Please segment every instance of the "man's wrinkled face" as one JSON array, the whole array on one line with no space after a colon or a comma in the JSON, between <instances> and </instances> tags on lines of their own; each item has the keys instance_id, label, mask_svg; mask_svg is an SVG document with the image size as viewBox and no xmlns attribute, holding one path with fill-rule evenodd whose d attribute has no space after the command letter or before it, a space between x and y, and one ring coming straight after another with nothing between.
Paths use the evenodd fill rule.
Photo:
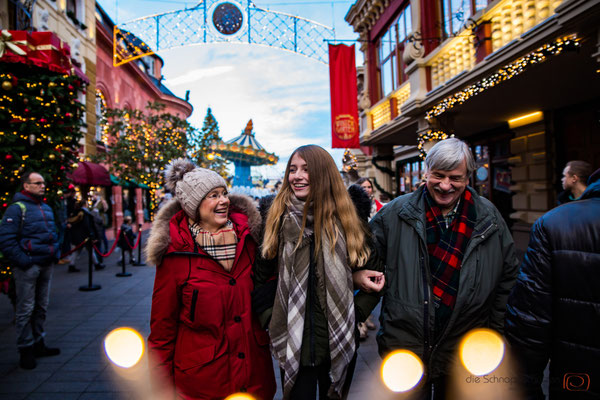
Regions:
<instances>
[{"instance_id":1,"label":"man's wrinkled face","mask_svg":"<svg viewBox=\"0 0 600 400\"><path fill-rule=\"evenodd\" d=\"M458 167L450 171L438 170L434 169L428 172L426 185L430 194L443 213L450 211L454 207L466 188L468 181L466 161L463 161Z\"/></svg>"},{"instance_id":2,"label":"man's wrinkled face","mask_svg":"<svg viewBox=\"0 0 600 400\"><path fill-rule=\"evenodd\" d=\"M46 188L44 179L41 175L36 173L32 173L29 177L27 182L24 183L23 186L26 191L37 196L43 196Z\"/></svg>"}]
</instances>

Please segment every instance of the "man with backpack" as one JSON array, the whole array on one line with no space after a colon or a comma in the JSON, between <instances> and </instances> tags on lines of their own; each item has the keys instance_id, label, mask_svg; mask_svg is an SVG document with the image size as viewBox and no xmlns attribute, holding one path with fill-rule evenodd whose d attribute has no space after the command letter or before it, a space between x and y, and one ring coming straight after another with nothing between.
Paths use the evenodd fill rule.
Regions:
<instances>
[{"instance_id":1,"label":"man with backpack","mask_svg":"<svg viewBox=\"0 0 600 400\"><path fill-rule=\"evenodd\" d=\"M60 254L57 231L52 210L44 201L45 185L44 178L37 172L27 172L22 177L23 190L15 195L12 203L6 210L0 224L0 250L5 258L13 265L12 269L15 282L16 296L15 324L18 348L20 353L20 367L26 369L36 368L36 357L52 356L60 354L60 349L46 347L44 340L45 336L44 326L49 300L49 293L54 263Z\"/></svg>"}]
</instances>

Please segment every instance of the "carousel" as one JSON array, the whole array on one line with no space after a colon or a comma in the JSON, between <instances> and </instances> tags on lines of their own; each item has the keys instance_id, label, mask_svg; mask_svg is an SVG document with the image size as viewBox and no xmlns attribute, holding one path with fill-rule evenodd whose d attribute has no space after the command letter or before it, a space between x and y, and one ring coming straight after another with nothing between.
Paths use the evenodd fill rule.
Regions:
<instances>
[{"instance_id":1,"label":"carousel","mask_svg":"<svg viewBox=\"0 0 600 400\"><path fill-rule=\"evenodd\" d=\"M250 119L242 134L235 138L226 142L219 141L211 145L211 150L229 161L233 161L235 168L235 174L233 182L233 186L248 187L252 187L251 166L272 165L278 163L278 157L272 153L267 152L257 141L253 132L253 123Z\"/></svg>"}]
</instances>

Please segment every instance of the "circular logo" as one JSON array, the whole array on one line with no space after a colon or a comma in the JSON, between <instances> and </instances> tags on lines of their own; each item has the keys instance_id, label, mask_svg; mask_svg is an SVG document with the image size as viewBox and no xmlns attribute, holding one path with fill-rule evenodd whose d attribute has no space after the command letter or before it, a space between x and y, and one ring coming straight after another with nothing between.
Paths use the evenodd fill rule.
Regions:
<instances>
[{"instance_id":1,"label":"circular logo","mask_svg":"<svg viewBox=\"0 0 600 400\"><path fill-rule=\"evenodd\" d=\"M354 137L358 132L358 126L355 119L352 115L346 114L342 114L335 117L335 133L338 138L342 140L348 140Z\"/></svg>"},{"instance_id":2,"label":"circular logo","mask_svg":"<svg viewBox=\"0 0 600 400\"><path fill-rule=\"evenodd\" d=\"M232 35L238 32L242 27L244 18L242 12L235 4L228 2L223 2L216 6L212 15L213 26L223 35Z\"/></svg>"}]
</instances>

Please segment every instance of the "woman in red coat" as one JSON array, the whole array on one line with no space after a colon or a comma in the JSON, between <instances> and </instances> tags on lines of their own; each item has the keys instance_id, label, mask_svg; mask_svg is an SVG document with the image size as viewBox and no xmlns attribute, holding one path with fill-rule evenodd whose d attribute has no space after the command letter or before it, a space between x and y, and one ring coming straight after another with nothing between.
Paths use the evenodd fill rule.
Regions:
<instances>
[{"instance_id":1,"label":"woman in red coat","mask_svg":"<svg viewBox=\"0 0 600 400\"><path fill-rule=\"evenodd\" d=\"M234 393L248 392L258 399L271 400L275 392L275 379L268 345L269 335L261 328L255 315L251 310L250 294L253 288L251 273L257 249L254 233L258 234L261 218L250 199L244 196L228 196L226 181L213 171L195 167L191 162L181 159L173 162L166 171L166 187L176 196L157 213L147 247L148 260L157 266L151 313L151 331L148 341L150 361L154 371L175 388L176 397L183 399L222 399Z\"/></svg>"}]
</instances>

